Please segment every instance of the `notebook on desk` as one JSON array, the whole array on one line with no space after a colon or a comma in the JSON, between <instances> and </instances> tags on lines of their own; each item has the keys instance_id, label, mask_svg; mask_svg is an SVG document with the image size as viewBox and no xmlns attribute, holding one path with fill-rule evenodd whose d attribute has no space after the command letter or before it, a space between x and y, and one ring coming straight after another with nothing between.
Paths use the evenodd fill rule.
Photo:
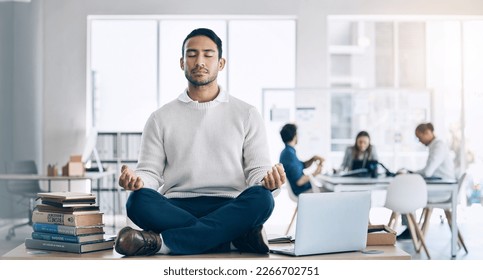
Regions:
<instances>
[{"instance_id":1,"label":"notebook on desk","mask_svg":"<svg viewBox=\"0 0 483 280\"><path fill-rule=\"evenodd\" d=\"M286 246L280 247L271 246L270 253L284 254L294 256L299 256L362 250L366 247L371 197L370 192L344 192L322 193L303 193L299 196L298 205L298 210L294 243Z\"/></svg>"},{"instance_id":2,"label":"notebook on desk","mask_svg":"<svg viewBox=\"0 0 483 280\"><path fill-rule=\"evenodd\" d=\"M368 177L369 175L368 169L364 168L361 168L357 169L352 169L354 170L340 172L340 173L335 175L335 176L342 177Z\"/></svg>"}]
</instances>

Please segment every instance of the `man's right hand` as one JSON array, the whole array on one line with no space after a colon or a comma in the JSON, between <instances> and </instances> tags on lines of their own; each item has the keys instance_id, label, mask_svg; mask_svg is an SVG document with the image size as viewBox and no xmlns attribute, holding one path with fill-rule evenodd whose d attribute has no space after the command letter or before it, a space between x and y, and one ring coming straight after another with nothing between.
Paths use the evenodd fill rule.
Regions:
<instances>
[{"instance_id":1,"label":"man's right hand","mask_svg":"<svg viewBox=\"0 0 483 280\"><path fill-rule=\"evenodd\" d=\"M119 178L119 185L126 190L136 191L144 186L144 183L141 178L136 176L134 172L125 165L123 165L121 169L121 174Z\"/></svg>"},{"instance_id":2,"label":"man's right hand","mask_svg":"<svg viewBox=\"0 0 483 280\"><path fill-rule=\"evenodd\" d=\"M314 175L312 176L316 176L320 174L321 174L323 165L321 164L317 164L316 170L312 173Z\"/></svg>"}]
</instances>

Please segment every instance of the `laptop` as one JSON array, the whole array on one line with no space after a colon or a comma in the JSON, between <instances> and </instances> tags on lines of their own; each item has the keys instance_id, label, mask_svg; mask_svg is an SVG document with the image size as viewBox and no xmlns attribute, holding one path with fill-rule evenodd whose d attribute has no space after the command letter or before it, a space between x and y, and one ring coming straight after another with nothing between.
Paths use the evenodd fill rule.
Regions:
<instances>
[{"instance_id":1,"label":"laptop","mask_svg":"<svg viewBox=\"0 0 483 280\"><path fill-rule=\"evenodd\" d=\"M362 250L366 248L367 237L369 218L369 213L371 205L371 194L367 191L360 191L356 192L309 193L303 193L299 195L295 239L289 246L270 246L271 253L299 256Z\"/></svg>"},{"instance_id":2,"label":"laptop","mask_svg":"<svg viewBox=\"0 0 483 280\"><path fill-rule=\"evenodd\" d=\"M358 168L360 169L355 169L348 171L341 172L341 173L336 175L336 176L343 177L369 177L369 173L368 169L364 168Z\"/></svg>"},{"instance_id":3,"label":"laptop","mask_svg":"<svg viewBox=\"0 0 483 280\"><path fill-rule=\"evenodd\" d=\"M366 168L367 162L366 160L354 160L352 161L351 170L355 170L359 169Z\"/></svg>"}]
</instances>

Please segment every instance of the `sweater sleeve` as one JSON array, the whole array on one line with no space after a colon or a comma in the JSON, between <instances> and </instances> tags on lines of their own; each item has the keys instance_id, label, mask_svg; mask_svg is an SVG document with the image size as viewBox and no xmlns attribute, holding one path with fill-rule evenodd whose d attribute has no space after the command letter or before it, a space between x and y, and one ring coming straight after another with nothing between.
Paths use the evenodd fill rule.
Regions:
<instances>
[{"instance_id":1,"label":"sweater sleeve","mask_svg":"<svg viewBox=\"0 0 483 280\"><path fill-rule=\"evenodd\" d=\"M140 176L144 183L144 187L145 187L157 190L164 184L163 174L166 158L163 141L160 131L155 118L155 114L152 114L146 123L142 136L139 158L136 170L136 175Z\"/></svg>"},{"instance_id":2,"label":"sweater sleeve","mask_svg":"<svg viewBox=\"0 0 483 280\"><path fill-rule=\"evenodd\" d=\"M263 119L256 109L253 106L249 111L249 115L245 127L245 138L243 146L243 165L247 186L260 185L263 178L270 169L271 171L271 164L270 160L268 142L264 125Z\"/></svg>"},{"instance_id":3,"label":"sweater sleeve","mask_svg":"<svg viewBox=\"0 0 483 280\"><path fill-rule=\"evenodd\" d=\"M347 147L345 151L343 160L341 166L341 170L350 170L352 163L352 147Z\"/></svg>"},{"instance_id":4,"label":"sweater sleeve","mask_svg":"<svg viewBox=\"0 0 483 280\"><path fill-rule=\"evenodd\" d=\"M434 143L435 144L431 147L430 147L426 165L423 169L416 171L416 173L418 173L425 177L429 177L434 176L435 171L439 168L440 165L442 165L445 159L448 155L449 151L443 142L439 141Z\"/></svg>"}]
</instances>

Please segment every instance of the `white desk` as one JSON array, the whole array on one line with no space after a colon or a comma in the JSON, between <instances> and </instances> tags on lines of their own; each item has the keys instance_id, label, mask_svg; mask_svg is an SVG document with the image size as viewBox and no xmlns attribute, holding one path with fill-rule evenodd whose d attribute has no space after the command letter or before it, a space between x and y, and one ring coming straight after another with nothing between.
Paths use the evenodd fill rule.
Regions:
<instances>
[{"instance_id":1,"label":"white desk","mask_svg":"<svg viewBox=\"0 0 483 280\"><path fill-rule=\"evenodd\" d=\"M70 191L71 185L71 181L77 181L88 180L92 182L95 181L97 182L97 189L101 188L100 184L103 179L112 176L114 183L115 181L115 172L113 171L100 172L102 173L97 172L87 173L83 176L52 176L33 174L0 174L0 180L25 180L48 181L48 191L51 192L51 181L68 181L68 191Z\"/></svg>"},{"instance_id":2,"label":"white desk","mask_svg":"<svg viewBox=\"0 0 483 280\"><path fill-rule=\"evenodd\" d=\"M341 177L320 175L315 178L320 180L326 189L337 192L342 191L362 191L385 190L389 184L393 179L393 177L367 178L351 177ZM456 257L458 229L457 228L457 207L458 183L454 180L449 181L447 180L430 180L426 182L428 191L446 192L451 193L451 198L452 216L453 218L451 230L452 234L451 243L451 251L452 257Z\"/></svg>"},{"instance_id":3,"label":"white desk","mask_svg":"<svg viewBox=\"0 0 483 280\"><path fill-rule=\"evenodd\" d=\"M355 252L348 252L305 256L293 258L295 257L278 254L271 254L263 255L247 253L242 253L234 251L227 253L215 253L196 255L164 255L158 254L151 256L140 256L126 257L119 254L114 249L87 253L82 254L68 253L53 251L26 249L25 244L21 244L9 252L2 256L0 256L0 260L77 260L81 259L86 260L142 260L170 260L175 259L180 261L188 259L214 260L221 259L250 259L273 260L281 261L286 260L380 260L410 260L411 256L406 252L396 246L368 246L367 250L378 250L383 252L380 254L364 254L359 251ZM271 246L282 246L286 244L277 245L271 244Z\"/></svg>"}]
</instances>

